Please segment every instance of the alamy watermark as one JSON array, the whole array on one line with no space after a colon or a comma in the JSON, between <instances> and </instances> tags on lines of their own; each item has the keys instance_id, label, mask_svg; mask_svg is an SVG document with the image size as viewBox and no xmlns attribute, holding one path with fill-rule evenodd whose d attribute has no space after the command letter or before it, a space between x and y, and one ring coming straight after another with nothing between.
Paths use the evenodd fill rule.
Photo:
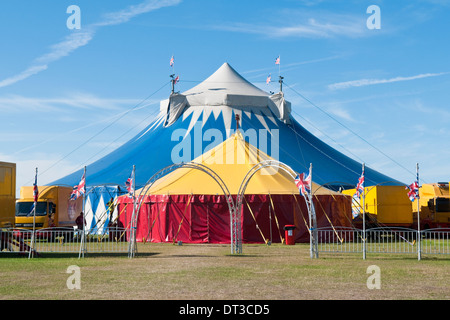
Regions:
<instances>
[{"instance_id":1,"label":"alamy watermark","mask_svg":"<svg viewBox=\"0 0 450 320\"><path fill-rule=\"evenodd\" d=\"M381 268L376 265L371 265L367 268L366 272L367 274L371 274L368 278L366 284L368 289L381 289Z\"/></svg>"},{"instance_id":2,"label":"alamy watermark","mask_svg":"<svg viewBox=\"0 0 450 320\"><path fill-rule=\"evenodd\" d=\"M81 29L81 11L79 6L75 5L71 5L67 7L66 13L71 14L67 19L66 24L67 28L70 30L77 29L77 30Z\"/></svg>"},{"instance_id":3,"label":"alamy watermark","mask_svg":"<svg viewBox=\"0 0 450 320\"><path fill-rule=\"evenodd\" d=\"M381 29L381 11L379 6L375 5L371 5L367 8L366 12L367 14L371 14L368 18L366 22L366 25L368 29L372 30L377 29Z\"/></svg>"},{"instance_id":4,"label":"alamy watermark","mask_svg":"<svg viewBox=\"0 0 450 320\"><path fill-rule=\"evenodd\" d=\"M71 274L68 278L66 282L66 285L69 290L73 290L75 289L80 290L81 288L81 272L80 267L79 267L75 265L72 265L67 268L66 273Z\"/></svg>"},{"instance_id":5,"label":"alamy watermark","mask_svg":"<svg viewBox=\"0 0 450 320\"><path fill-rule=\"evenodd\" d=\"M197 122L190 131L180 128L173 131L171 137L171 141L179 142L171 149L171 159L173 163L185 163L195 159L199 159L206 164L256 164L260 161L267 155L275 160L279 160L279 142L280 136L279 129L268 130L264 129L255 130L255 129L239 130L243 140L247 141L251 145L247 148L235 147L234 143L224 144L222 148L213 148L218 146L235 133L235 130L229 129L224 133L218 129L212 128L203 131L201 122Z\"/></svg>"}]
</instances>

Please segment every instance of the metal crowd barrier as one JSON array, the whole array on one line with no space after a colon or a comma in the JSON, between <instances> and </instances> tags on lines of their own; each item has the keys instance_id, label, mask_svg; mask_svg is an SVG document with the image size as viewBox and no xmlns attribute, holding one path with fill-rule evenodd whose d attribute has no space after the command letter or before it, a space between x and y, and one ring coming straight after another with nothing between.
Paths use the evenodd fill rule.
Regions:
<instances>
[{"instance_id":1,"label":"metal crowd barrier","mask_svg":"<svg viewBox=\"0 0 450 320\"><path fill-rule=\"evenodd\" d=\"M417 230L405 228L391 228L387 227L366 229L365 232L361 229L338 227L330 228L317 228L317 246L319 252L328 253L363 253L365 248L365 253L381 253L431 255L437 254L446 255L450 255L450 229L431 229L421 230L419 240Z\"/></svg>"},{"instance_id":2,"label":"metal crowd barrier","mask_svg":"<svg viewBox=\"0 0 450 320\"><path fill-rule=\"evenodd\" d=\"M420 231L420 242L417 237L417 230L404 228L371 228L364 231L360 229L340 227L317 229L317 244L318 252L331 253L363 253L365 244L366 253L418 254L420 244L420 254L433 255L450 255L450 229L429 229ZM43 253L129 253L130 245L128 241L130 234L129 229L115 227L106 229L102 234L95 230L79 230L71 228L52 228L36 230L33 237L33 230L10 228L0 228L0 253L12 253L29 254L32 249L38 254Z\"/></svg>"},{"instance_id":3,"label":"metal crowd barrier","mask_svg":"<svg viewBox=\"0 0 450 320\"><path fill-rule=\"evenodd\" d=\"M33 230L12 228L4 228L0 229L0 253L12 253L29 254L32 249L36 254L45 253L127 253L129 249L129 229L119 228L114 227L107 229L102 233L98 233L98 230L79 230L71 228L57 228L40 229L35 231L33 236Z\"/></svg>"},{"instance_id":4,"label":"metal crowd barrier","mask_svg":"<svg viewBox=\"0 0 450 320\"><path fill-rule=\"evenodd\" d=\"M392 253L399 254L410 253L414 254L417 253L417 230L402 228L374 228L366 230L367 244L366 242L367 253Z\"/></svg>"},{"instance_id":5,"label":"metal crowd barrier","mask_svg":"<svg viewBox=\"0 0 450 320\"><path fill-rule=\"evenodd\" d=\"M357 229L344 227L337 227L331 228L321 228L317 229L318 245L318 252L341 253L357 253L362 252L362 231Z\"/></svg>"},{"instance_id":6,"label":"metal crowd barrier","mask_svg":"<svg viewBox=\"0 0 450 320\"><path fill-rule=\"evenodd\" d=\"M422 253L427 254L450 254L450 229L429 229L421 231L422 235L421 243Z\"/></svg>"}]
</instances>

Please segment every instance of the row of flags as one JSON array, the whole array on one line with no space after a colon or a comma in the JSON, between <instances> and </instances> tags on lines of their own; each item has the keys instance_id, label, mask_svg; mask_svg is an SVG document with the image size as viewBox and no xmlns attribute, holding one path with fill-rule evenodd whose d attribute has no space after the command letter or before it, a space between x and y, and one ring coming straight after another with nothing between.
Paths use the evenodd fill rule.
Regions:
<instances>
[{"instance_id":1,"label":"row of flags","mask_svg":"<svg viewBox=\"0 0 450 320\"><path fill-rule=\"evenodd\" d=\"M174 56L172 55L169 63L170 67L174 68ZM275 60L275 65L280 65L280 56L278 56ZM271 81L271 74L269 74L266 80L266 84L269 84ZM176 76L173 81L175 85L178 81L179 83L179 76Z\"/></svg>"},{"instance_id":2,"label":"row of flags","mask_svg":"<svg viewBox=\"0 0 450 320\"><path fill-rule=\"evenodd\" d=\"M310 175L306 173L297 174L295 179L295 183L301 195L305 197L311 195L311 185L312 183ZM409 190L407 195L412 203L415 199L419 199L419 187L418 176L417 180L404 188ZM364 166L360 177L356 186L356 190L353 199L361 199L365 191L364 186L365 177L364 170ZM360 214L359 210L352 210L354 219Z\"/></svg>"},{"instance_id":3,"label":"row of flags","mask_svg":"<svg viewBox=\"0 0 450 320\"><path fill-rule=\"evenodd\" d=\"M419 186L418 179L411 184L405 187L405 189L408 189L408 196L411 202L415 201L414 200L419 198ZM356 187L356 191L354 196L360 199L364 192L364 170L361 176L358 180L357 186Z\"/></svg>"},{"instance_id":4,"label":"row of flags","mask_svg":"<svg viewBox=\"0 0 450 320\"><path fill-rule=\"evenodd\" d=\"M69 199L73 201L79 198L80 196L85 195L86 191L86 172L84 172L81 179L79 184L73 187L73 190L71 194ZM128 198L132 198L134 194L134 169L125 183L126 189L128 192ZM35 196L35 201L37 201L37 196ZM37 175L36 177L36 186L37 184ZM37 185L35 189L37 193Z\"/></svg>"},{"instance_id":5,"label":"row of flags","mask_svg":"<svg viewBox=\"0 0 450 320\"><path fill-rule=\"evenodd\" d=\"M304 196L310 195L311 191L311 185L312 183L310 175L306 173L297 174L295 179L295 183L301 195ZM73 190L70 196L70 200L75 200L82 195L86 194L86 181L85 172L84 172L81 179L79 184L73 187ZM418 179L404 189L409 189L408 194L409 199L413 202L414 200L419 198L419 186ZM362 174L358 181L356 187L356 191L354 197L360 198L364 193L364 179L365 181L364 168ZM128 197L132 198L134 191L134 169L125 183L126 189L128 192ZM37 181L37 171L36 169L35 181L33 185L33 192L34 202L38 202L38 194L39 196Z\"/></svg>"}]
</instances>

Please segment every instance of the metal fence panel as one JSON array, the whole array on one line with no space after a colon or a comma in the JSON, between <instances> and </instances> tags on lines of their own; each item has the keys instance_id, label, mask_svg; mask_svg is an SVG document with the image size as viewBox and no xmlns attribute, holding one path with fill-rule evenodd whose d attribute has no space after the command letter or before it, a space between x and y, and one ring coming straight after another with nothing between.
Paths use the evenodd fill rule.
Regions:
<instances>
[{"instance_id":1,"label":"metal fence panel","mask_svg":"<svg viewBox=\"0 0 450 320\"><path fill-rule=\"evenodd\" d=\"M320 228L317 230L318 238L318 248L319 252L353 253L362 252L362 235L361 230L350 228L340 228L337 227L333 228Z\"/></svg>"},{"instance_id":2,"label":"metal fence panel","mask_svg":"<svg viewBox=\"0 0 450 320\"><path fill-rule=\"evenodd\" d=\"M420 231L420 240L419 242L417 230L406 228L391 228L387 227L381 228L372 228L365 230L365 240L363 236L364 230L353 228L332 227L317 229L318 239L318 251L326 253L362 253L365 245L366 253L419 254L419 244L421 253L431 255L435 254L446 255L450 255L450 229L429 229Z\"/></svg>"},{"instance_id":3,"label":"metal fence panel","mask_svg":"<svg viewBox=\"0 0 450 320\"><path fill-rule=\"evenodd\" d=\"M450 229L429 229L422 231L421 248L423 254L450 254Z\"/></svg>"},{"instance_id":4,"label":"metal fence panel","mask_svg":"<svg viewBox=\"0 0 450 320\"><path fill-rule=\"evenodd\" d=\"M98 234L95 232L86 231L69 228L60 228L56 229L52 228L36 230L34 234L32 230L12 228L13 229L0 229L0 252L6 252L28 254L32 248L38 253L127 253L129 249L129 245L127 239L129 239L129 229L119 228L110 229L102 234Z\"/></svg>"},{"instance_id":5,"label":"metal fence panel","mask_svg":"<svg viewBox=\"0 0 450 320\"><path fill-rule=\"evenodd\" d=\"M417 254L417 231L412 229L400 228L375 228L366 230L367 240L367 253L394 253L399 254L410 253Z\"/></svg>"}]
</instances>

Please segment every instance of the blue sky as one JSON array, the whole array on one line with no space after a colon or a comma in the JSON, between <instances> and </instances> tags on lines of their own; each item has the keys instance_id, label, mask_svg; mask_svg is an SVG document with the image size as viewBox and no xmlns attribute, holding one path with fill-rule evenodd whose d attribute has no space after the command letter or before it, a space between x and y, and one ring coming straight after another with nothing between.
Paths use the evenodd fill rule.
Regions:
<instances>
[{"instance_id":1,"label":"blue sky","mask_svg":"<svg viewBox=\"0 0 450 320\"><path fill-rule=\"evenodd\" d=\"M28 1L0 1L0 104L1 116L0 161L16 162L17 166L17 187L32 184L35 167L39 168L39 184L48 183L81 168L112 151L144 128L159 112L159 101L170 95L170 56L175 56L175 71L181 78L176 90L184 91L202 81L226 62L254 84L267 91L279 91L276 81L266 86L266 77L271 72L273 81L278 75L278 68L274 63L276 56L281 55L281 71L285 81L284 91L293 108L293 116L315 135L349 156L401 181L410 182L414 180L416 161L420 164L422 182L450 181L450 38L450 1L439 0L357 1L316 0L238 1L175 0L157 1L134 0L130 1ZM381 29L369 29L365 23L372 14L365 12L371 4L380 7ZM68 29L66 21L72 15L66 12L70 4L80 7L81 29Z\"/></svg>"}]
</instances>

